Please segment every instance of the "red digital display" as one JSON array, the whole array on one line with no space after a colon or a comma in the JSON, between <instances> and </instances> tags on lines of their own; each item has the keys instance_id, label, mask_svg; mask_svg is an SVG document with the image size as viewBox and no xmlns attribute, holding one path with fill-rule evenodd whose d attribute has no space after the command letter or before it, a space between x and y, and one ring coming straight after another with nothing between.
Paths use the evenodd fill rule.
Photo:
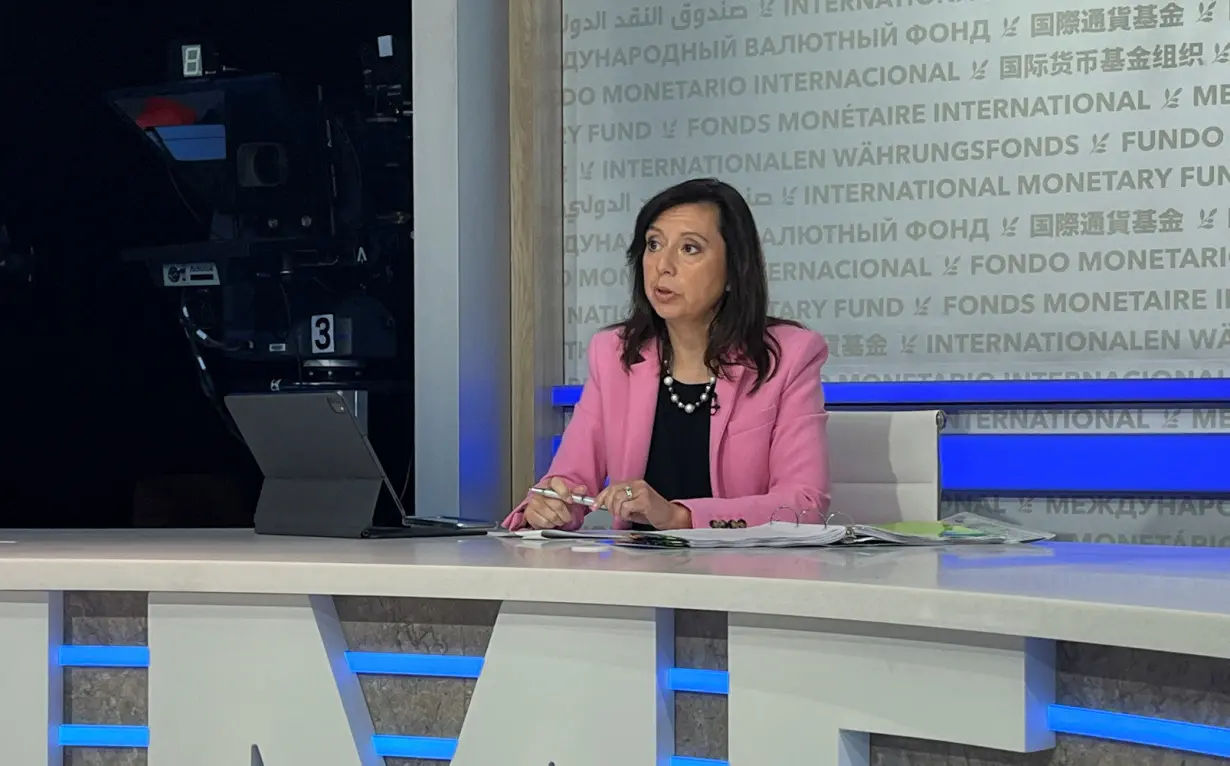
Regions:
<instances>
[{"instance_id":1,"label":"red digital display","mask_svg":"<svg viewBox=\"0 0 1230 766\"><path fill-rule=\"evenodd\" d=\"M198 91L171 95L125 96L115 99L114 103L124 114L143 130L158 128L224 123L223 113L225 101L222 91Z\"/></svg>"},{"instance_id":2,"label":"red digital display","mask_svg":"<svg viewBox=\"0 0 1230 766\"><path fill-rule=\"evenodd\" d=\"M146 98L140 112L132 118L137 125L144 129L162 127L195 125L199 119L196 110L190 106L173 98L158 96Z\"/></svg>"}]
</instances>

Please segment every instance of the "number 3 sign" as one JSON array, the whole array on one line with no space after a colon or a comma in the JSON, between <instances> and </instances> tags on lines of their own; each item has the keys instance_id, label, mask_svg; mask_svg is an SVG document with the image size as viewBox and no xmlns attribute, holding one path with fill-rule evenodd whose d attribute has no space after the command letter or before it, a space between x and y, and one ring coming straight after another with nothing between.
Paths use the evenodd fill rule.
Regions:
<instances>
[{"instance_id":1,"label":"number 3 sign","mask_svg":"<svg viewBox=\"0 0 1230 766\"><path fill-rule=\"evenodd\" d=\"M330 354L335 352L334 323L334 315L330 314L313 315L310 320L311 326L311 337L312 353L317 354Z\"/></svg>"}]
</instances>

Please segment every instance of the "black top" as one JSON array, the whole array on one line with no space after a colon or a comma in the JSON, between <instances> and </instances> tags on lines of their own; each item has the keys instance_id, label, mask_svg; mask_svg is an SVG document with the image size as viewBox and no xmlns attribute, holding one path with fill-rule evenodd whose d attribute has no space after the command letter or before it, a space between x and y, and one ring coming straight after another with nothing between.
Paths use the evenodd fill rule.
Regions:
<instances>
[{"instance_id":1,"label":"black top","mask_svg":"<svg viewBox=\"0 0 1230 766\"><path fill-rule=\"evenodd\" d=\"M702 384L682 384L677 382L672 385L681 402L698 404L694 413L687 413L671 401L668 389L660 383L645 476L646 483L668 501L713 497L709 461L709 447L711 416L708 403L698 402L707 385ZM635 525L639 529L652 529L646 525Z\"/></svg>"}]
</instances>

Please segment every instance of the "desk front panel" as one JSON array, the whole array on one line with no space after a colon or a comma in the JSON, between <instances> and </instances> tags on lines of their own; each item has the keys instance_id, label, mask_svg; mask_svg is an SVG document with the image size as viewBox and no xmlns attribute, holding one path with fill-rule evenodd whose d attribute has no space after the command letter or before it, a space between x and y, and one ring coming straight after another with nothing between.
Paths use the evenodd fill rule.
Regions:
<instances>
[{"instance_id":1,"label":"desk front panel","mask_svg":"<svg viewBox=\"0 0 1230 766\"><path fill-rule=\"evenodd\" d=\"M1056 648L1056 704L1230 728L1230 662L1101 646L1060 643ZM489 648L500 607L498 602L339 597L333 600L349 651L483 657ZM1061 733L1053 750L1026 754L872 733L870 762L876 766L1097 766L1127 764L1202 766L1230 762L1216 757ZM473 678L361 674L358 680L376 733L435 740L458 739L477 684ZM63 724L144 727L148 721L147 668L66 667L64 672ZM66 593L63 598L65 645L146 646L149 642L148 599L144 593ZM673 748L679 764L717 764L727 760L729 734L728 697L711 688L703 692L674 691ZM728 671L728 620L726 614L678 611L673 614L673 663L677 668ZM143 747L65 747L64 766L144 766L147 762ZM438 766L449 761L437 753L428 758L385 757L386 766ZM568 710L550 711L560 726L568 726ZM944 690L937 690L934 705L945 707ZM286 696L286 705L296 705L294 695ZM768 761L750 766L780 766ZM1230 731L1219 736L1230 742Z\"/></svg>"}]
</instances>

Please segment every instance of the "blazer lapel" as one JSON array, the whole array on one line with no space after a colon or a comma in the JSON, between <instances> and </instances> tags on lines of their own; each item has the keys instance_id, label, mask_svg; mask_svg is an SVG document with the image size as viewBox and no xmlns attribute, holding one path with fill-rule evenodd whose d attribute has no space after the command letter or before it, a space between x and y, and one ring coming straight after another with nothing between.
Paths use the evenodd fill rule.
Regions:
<instances>
[{"instance_id":1,"label":"blazer lapel","mask_svg":"<svg viewBox=\"0 0 1230 766\"><path fill-rule=\"evenodd\" d=\"M715 385L719 410L712 416L710 428L709 452L711 484L715 497L723 497L722 475L719 469L721 449L726 431L733 411L742 376L745 370L742 365L727 367L728 378L720 375Z\"/></svg>"},{"instance_id":2,"label":"blazer lapel","mask_svg":"<svg viewBox=\"0 0 1230 766\"><path fill-rule=\"evenodd\" d=\"M622 466L612 466L621 473L608 478L615 480L644 478L655 416L660 376L657 344L652 342L646 345L642 352L642 361L632 366L629 375L629 390L627 399L626 426L626 437Z\"/></svg>"}]
</instances>

